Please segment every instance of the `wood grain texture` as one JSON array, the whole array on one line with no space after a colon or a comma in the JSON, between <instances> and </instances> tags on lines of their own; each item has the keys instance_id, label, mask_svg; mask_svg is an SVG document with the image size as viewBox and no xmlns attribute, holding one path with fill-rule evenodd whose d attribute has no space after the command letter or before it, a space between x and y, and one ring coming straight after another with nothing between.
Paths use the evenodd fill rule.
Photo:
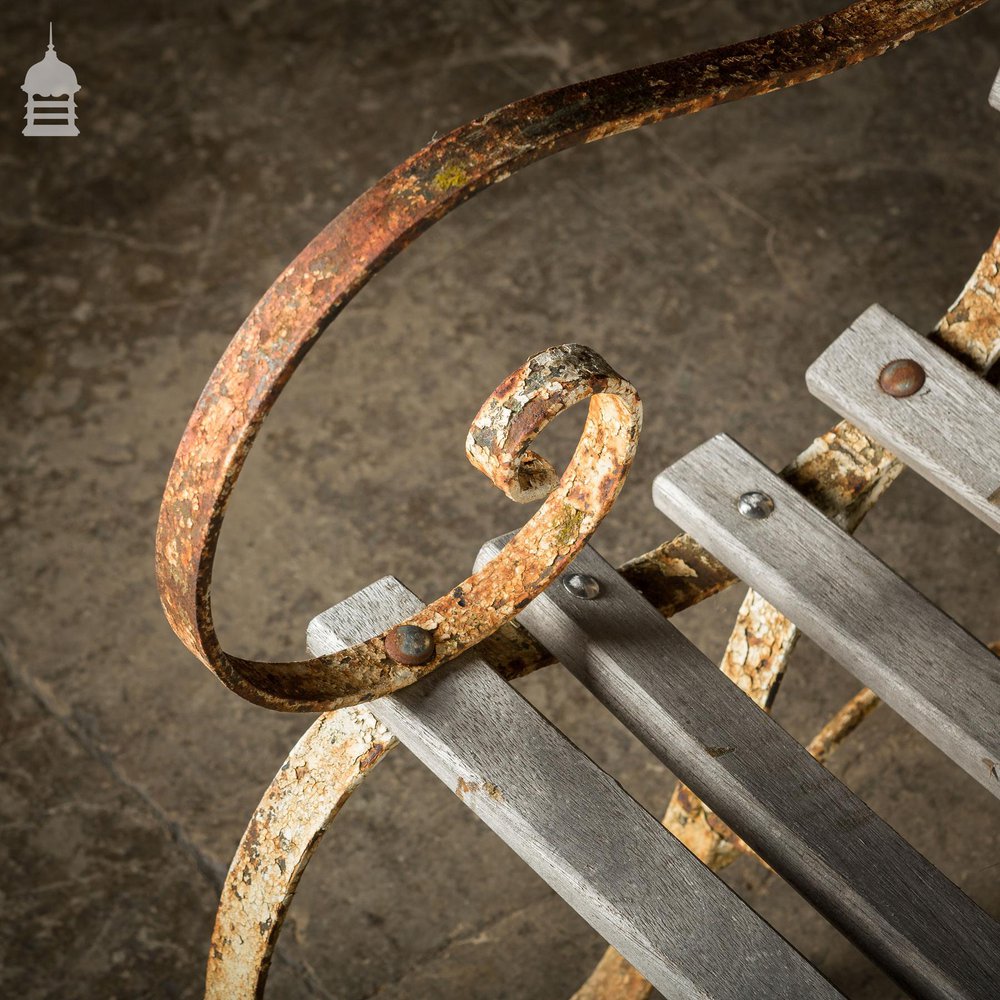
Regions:
<instances>
[{"instance_id":1,"label":"wood grain texture","mask_svg":"<svg viewBox=\"0 0 1000 1000\"><path fill-rule=\"evenodd\" d=\"M903 461L996 531L1000 531L1000 391L878 305L867 309L807 370L806 381L812 393L898 455ZM894 398L880 389L877 377L890 360L912 358L923 368L927 378L922 388L910 397Z\"/></svg>"},{"instance_id":2,"label":"wood grain texture","mask_svg":"<svg viewBox=\"0 0 1000 1000\"><path fill-rule=\"evenodd\" d=\"M1000 666L995 655L871 553L812 507L802 496L729 437L720 434L659 474L654 484L654 503L663 513L685 528L928 738L994 794L1000 796L1000 724ZM773 497L775 509L765 520L750 520L737 513L736 498L750 490L761 490Z\"/></svg>"},{"instance_id":3,"label":"wood grain texture","mask_svg":"<svg viewBox=\"0 0 1000 1000\"><path fill-rule=\"evenodd\" d=\"M471 650L410 688L370 703L370 710L516 852L665 995L672 998L835 997L840 995L784 940L690 854L612 780L550 724ZM315 656L360 641L423 605L393 578L385 578L312 620L308 632L309 649Z\"/></svg>"},{"instance_id":4,"label":"wood grain texture","mask_svg":"<svg viewBox=\"0 0 1000 1000\"><path fill-rule=\"evenodd\" d=\"M1000 927L766 714L589 546L580 552L569 572L586 574L599 582L602 593L595 600L581 600L556 584L522 611L518 619L600 700L737 833L835 925L910 992L920 997L992 999L1000 995ZM504 537L487 544L485 554L494 556L507 541Z\"/></svg>"}]
</instances>

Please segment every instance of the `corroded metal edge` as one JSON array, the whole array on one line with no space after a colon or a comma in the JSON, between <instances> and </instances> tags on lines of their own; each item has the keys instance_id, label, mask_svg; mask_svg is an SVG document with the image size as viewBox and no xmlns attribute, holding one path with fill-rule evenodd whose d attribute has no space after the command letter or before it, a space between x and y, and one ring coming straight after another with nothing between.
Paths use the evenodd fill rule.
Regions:
<instances>
[{"instance_id":1,"label":"corroded metal edge","mask_svg":"<svg viewBox=\"0 0 1000 1000\"><path fill-rule=\"evenodd\" d=\"M318 710L388 691L412 680L385 656L380 643L337 658L273 664L245 660L222 650L211 613L210 586L216 546L229 497L260 425L280 392L316 338L375 273L431 225L474 194L548 154L657 121L814 79L881 53L922 32L935 29L979 5L984 0L908 0L890 4L868 0L815 20L757 39L573 85L507 105L436 140L391 172L342 212L289 265L255 307L226 350L199 399L181 441L166 486L157 532L157 579L167 619L185 645L237 693L257 703L284 710ZM354 675L346 692L339 686L345 672Z\"/></svg>"},{"instance_id":2,"label":"corroded metal edge","mask_svg":"<svg viewBox=\"0 0 1000 1000\"><path fill-rule=\"evenodd\" d=\"M1000 335L997 328L1000 315L1000 232L989 249L985 254L961 294L940 322L931 336L933 340L975 371L986 371L1000 359Z\"/></svg>"}]
</instances>

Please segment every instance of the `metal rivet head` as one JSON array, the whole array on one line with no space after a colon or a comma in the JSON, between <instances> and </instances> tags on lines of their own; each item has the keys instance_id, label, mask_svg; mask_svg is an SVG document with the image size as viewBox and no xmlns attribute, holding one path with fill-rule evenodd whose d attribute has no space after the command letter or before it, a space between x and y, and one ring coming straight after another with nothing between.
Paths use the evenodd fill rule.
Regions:
<instances>
[{"instance_id":1,"label":"metal rivet head","mask_svg":"<svg viewBox=\"0 0 1000 1000\"><path fill-rule=\"evenodd\" d=\"M387 653L395 661L401 664L411 666L422 665L433 659L435 652L435 642L432 632L415 625L399 625L387 634L384 644Z\"/></svg>"},{"instance_id":2,"label":"metal rivet head","mask_svg":"<svg viewBox=\"0 0 1000 1000\"><path fill-rule=\"evenodd\" d=\"M578 599L587 600L594 600L601 594L601 586L598 580L587 574L573 573L561 579L565 590Z\"/></svg>"},{"instance_id":3,"label":"metal rivet head","mask_svg":"<svg viewBox=\"0 0 1000 1000\"><path fill-rule=\"evenodd\" d=\"M912 359L897 359L891 361L882 368L878 378L878 384L881 390L892 397L901 398L912 396L922 388L926 379L926 373L920 364Z\"/></svg>"},{"instance_id":4,"label":"metal rivet head","mask_svg":"<svg viewBox=\"0 0 1000 1000\"><path fill-rule=\"evenodd\" d=\"M768 494L758 491L750 491L742 494L738 499L737 507L740 514L749 519L760 520L769 517L774 509L774 501Z\"/></svg>"}]
</instances>

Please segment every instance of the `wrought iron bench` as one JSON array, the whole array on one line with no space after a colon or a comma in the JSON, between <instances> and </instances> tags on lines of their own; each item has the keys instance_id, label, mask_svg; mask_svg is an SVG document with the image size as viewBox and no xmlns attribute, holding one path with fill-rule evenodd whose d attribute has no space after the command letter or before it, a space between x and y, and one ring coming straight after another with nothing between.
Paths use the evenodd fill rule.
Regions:
<instances>
[{"instance_id":1,"label":"wrought iron bench","mask_svg":"<svg viewBox=\"0 0 1000 1000\"><path fill-rule=\"evenodd\" d=\"M838 997L834 987L712 873L746 852L760 858L915 997L1000 997L1000 927L822 765L834 748L883 699L996 796L1000 791L1000 659L850 536L906 464L1000 532L1000 393L984 376L1000 356L1000 232L957 301L927 338L874 305L808 369L808 388L846 417L777 475L725 435L712 439L661 473L654 485L654 504L687 532L617 569L586 544L628 472L642 421L636 389L593 352L576 344L543 350L503 382L473 421L467 444L469 459L512 499L542 505L519 533L487 543L471 576L428 605L393 578L382 579L318 616L308 627L309 660L284 665L247 661L220 649L208 602L213 559L227 499L261 421L309 345L378 267L468 196L551 151L728 100L812 79L947 22L976 3L863 3L776 35L563 89L506 107L431 144L352 204L290 265L246 321L209 381L181 443L164 499L158 535L158 574L167 616L185 644L241 696L278 710L323 712L292 751L254 814L226 880L209 958L207 993L215 997L262 996L271 954L295 887L322 834L353 790L400 740L614 946L576 996L582 1000L644 997L654 987L669 997ZM507 681L559 660L680 779L661 825L519 695ZM767 714L798 636L798 624L866 685L805 748ZM719 670L669 623L668 617L737 581L751 585ZM562 410L586 400L589 414L577 450L562 476L529 448L536 434ZM1000 108L1000 76L990 98Z\"/></svg>"}]
</instances>

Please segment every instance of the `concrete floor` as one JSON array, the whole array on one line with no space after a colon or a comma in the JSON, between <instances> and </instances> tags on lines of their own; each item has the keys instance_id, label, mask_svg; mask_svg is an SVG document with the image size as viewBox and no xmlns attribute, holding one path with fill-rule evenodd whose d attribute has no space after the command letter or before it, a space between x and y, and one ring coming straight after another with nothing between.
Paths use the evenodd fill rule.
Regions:
<instances>
[{"instance_id":1,"label":"concrete floor","mask_svg":"<svg viewBox=\"0 0 1000 1000\"><path fill-rule=\"evenodd\" d=\"M0 11L3 337L2 674L0 793L0 994L23 997L197 997L220 881L252 807L308 719L267 713L233 697L181 647L162 618L152 576L153 527L169 462L197 394L233 331L285 262L349 200L434 135L515 98L564 83L758 34L826 11L827 2L573 2L289 5L260 0L145 5L85 2L55 11L56 48L81 79L78 140L22 139L21 75L43 53L50 5L17 0ZM803 370L850 321L874 300L925 330L955 297L997 227L1000 117L985 101L1000 60L1000 9L993 5L885 57L814 84L639 131L549 159L463 207L373 281L311 355L273 412L234 498L216 572L216 616L230 649L274 657L299 654L310 616L390 571L429 598L466 574L480 543L524 518L469 467L462 452L467 423L490 390L532 351L571 339L591 344L637 383L646 401L646 427L630 482L598 541L616 561L649 548L674 532L649 502L654 473L713 433L726 430L777 467L835 420L804 388ZM570 995L602 952L602 941L403 750L355 796L307 872L277 953L270 997L555 998ZM885 708L834 759L835 771L985 908L1000 916L999 804ZM999 637L997 537L913 476L904 477L862 529L863 540L982 639ZM566 675L553 667L519 685L533 701L652 811L661 809L671 778ZM777 878L746 861L727 872L729 882L852 998L895 998L899 992ZM776 716L805 739L858 685L809 641L801 643ZM708 654L720 654L740 595L736 588L677 620ZM569 418L547 433L556 452L574 437Z\"/></svg>"}]
</instances>

